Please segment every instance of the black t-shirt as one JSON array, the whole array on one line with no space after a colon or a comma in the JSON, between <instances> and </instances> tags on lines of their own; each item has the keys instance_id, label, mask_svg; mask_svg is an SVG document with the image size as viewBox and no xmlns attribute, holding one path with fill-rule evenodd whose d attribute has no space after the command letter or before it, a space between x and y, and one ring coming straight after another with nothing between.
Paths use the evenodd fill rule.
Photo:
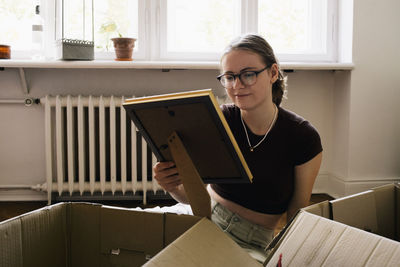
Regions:
<instances>
[{"instance_id":1,"label":"black t-shirt","mask_svg":"<svg viewBox=\"0 0 400 267\"><path fill-rule=\"evenodd\" d=\"M322 151L322 147L320 137L317 131L308 121L296 114L280 107L278 109L278 115L275 124L270 131L264 141L251 152L247 140L240 116L240 109L232 104L222 105L222 110L249 167L253 175L253 182L248 184L211 184L212 188L222 197L249 209L259 212L269 214L281 214L286 212L294 191L294 170L295 166L305 163L313 158ZM251 144L255 145L264 137L253 134L249 128L247 128Z\"/></svg>"}]
</instances>

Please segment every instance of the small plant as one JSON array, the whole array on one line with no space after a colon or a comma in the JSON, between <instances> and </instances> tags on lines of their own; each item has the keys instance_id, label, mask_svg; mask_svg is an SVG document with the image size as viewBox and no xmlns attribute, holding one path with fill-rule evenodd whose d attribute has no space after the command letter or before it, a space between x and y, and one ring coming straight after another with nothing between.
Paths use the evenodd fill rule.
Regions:
<instances>
[{"instance_id":1,"label":"small plant","mask_svg":"<svg viewBox=\"0 0 400 267\"><path fill-rule=\"evenodd\" d=\"M115 21L110 20L102 24L98 32L103 36L103 42L105 43L105 47L108 52L111 42L110 38L114 35L114 37L117 33L118 37L122 37L122 34L118 31L118 27Z\"/></svg>"}]
</instances>

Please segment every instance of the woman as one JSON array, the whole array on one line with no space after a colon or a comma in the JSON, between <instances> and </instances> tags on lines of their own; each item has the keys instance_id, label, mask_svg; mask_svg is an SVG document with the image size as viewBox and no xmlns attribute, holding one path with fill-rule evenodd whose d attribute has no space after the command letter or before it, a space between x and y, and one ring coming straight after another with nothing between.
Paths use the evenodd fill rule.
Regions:
<instances>
[{"instance_id":1,"label":"woman","mask_svg":"<svg viewBox=\"0 0 400 267\"><path fill-rule=\"evenodd\" d=\"M271 47L263 38L257 35L245 35L234 40L227 48L221 59L221 74L217 78L225 88L233 104L223 105L222 110L253 175L253 184L214 184L207 187L212 200L212 220L226 232L255 258L262 262L265 258L264 249L272 239L274 231L282 215L286 212L288 220L301 208L308 205L314 182L320 167L322 156L322 148L319 135L311 124L296 114L280 107L285 87L285 82ZM173 162L159 162L154 166L155 180L180 203L188 203L181 181Z\"/></svg>"}]
</instances>

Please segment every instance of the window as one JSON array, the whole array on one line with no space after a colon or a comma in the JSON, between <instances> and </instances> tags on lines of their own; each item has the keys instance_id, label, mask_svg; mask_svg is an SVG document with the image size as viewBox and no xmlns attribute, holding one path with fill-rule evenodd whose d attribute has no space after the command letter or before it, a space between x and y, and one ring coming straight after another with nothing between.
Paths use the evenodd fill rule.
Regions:
<instances>
[{"instance_id":1,"label":"window","mask_svg":"<svg viewBox=\"0 0 400 267\"><path fill-rule=\"evenodd\" d=\"M25 57L29 57L29 52L31 45L31 38L32 22L34 15L34 7L32 4L32 0L16 0L14 1L0 0L0 44L4 44L11 45L12 49L12 56L14 57L15 52L23 53Z\"/></svg>"},{"instance_id":2,"label":"window","mask_svg":"<svg viewBox=\"0 0 400 267\"><path fill-rule=\"evenodd\" d=\"M139 30L138 29L138 0L95 0L95 18L94 27L95 51L102 55L103 57L107 57L108 51L113 51L112 43L109 38L121 36L131 36L137 38ZM140 46L136 45L135 50L137 52Z\"/></svg>"},{"instance_id":3,"label":"window","mask_svg":"<svg viewBox=\"0 0 400 267\"><path fill-rule=\"evenodd\" d=\"M93 33L92 30L92 21L91 13L92 9L91 2L87 0L69 0L64 2L64 37L70 39L90 40L94 39L96 59L110 59L114 58L114 50L111 38L121 36L138 38L139 27L138 18L138 0L95 0L93 6L94 22ZM138 54L139 47L136 42L135 51ZM61 34L57 34L57 39L62 38ZM60 13L56 16L61 17L63 13ZM85 11L85 17L83 15ZM84 3L86 4L84 8Z\"/></svg>"},{"instance_id":4,"label":"window","mask_svg":"<svg viewBox=\"0 0 400 267\"><path fill-rule=\"evenodd\" d=\"M269 40L276 53L280 55L280 59L284 61L294 60L297 61L333 61L333 55L332 47L330 45L332 41L332 23L327 19L333 17L333 6L328 9L328 2L334 1L322 0L285 0L281 1L265 0L259 0L258 15L258 32Z\"/></svg>"},{"instance_id":5,"label":"window","mask_svg":"<svg viewBox=\"0 0 400 267\"><path fill-rule=\"evenodd\" d=\"M336 37L337 0L228 0L222 1L203 0L94 0L94 34L96 59L114 59L114 51L110 38L120 35L137 38L133 57L138 60L218 60L223 49L234 37L247 32L258 33L266 38L274 49L280 61L335 62L337 42ZM0 43L11 44L14 57L18 52L21 57L28 57L31 38L31 28L34 11L34 0L16 0L12 1L0 0ZM49 50L54 42L55 21L54 0L41 0L45 22L46 40L46 50ZM66 4L73 4L74 9L68 10L66 17L71 16L73 22L67 26L72 38L80 38L74 35L78 30L81 21L78 15L83 13L80 3L91 0L67 0Z\"/></svg>"},{"instance_id":6,"label":"window","mask_svg":"<svg viewBox=\"0 0 400 267\"><path fill-rule=\"evenodd\" d=\"M161 13L160 22L161 31L159 44L161 53L159 58L166 59L185 59L189 58L204 59L218 59L219 55L232 38L240 34L250 32L259 34L266 38L273 48L281 61L334 61L334 32L333 28L335 24L332 20L336 11L334 0L282 0L278 1L272 0L235 0L223 1L169 0L160 2Z\"/></svg>"},{"instance_id":7,"label":"window","mask_svg":"<svg viewBox=\"0 0 400 267\"><path fill-rule=\"evenodd\" d=\"M234 0L219 1L209 0L197 1L199 0L169 0L167 1L161 1L160 46L161 53L160 57L166 59L180 58L189 59L205 59L214 60L218 58L218 53L223 50L227 43L240 33L240 1Z\"/></svg>"}]
</instances>

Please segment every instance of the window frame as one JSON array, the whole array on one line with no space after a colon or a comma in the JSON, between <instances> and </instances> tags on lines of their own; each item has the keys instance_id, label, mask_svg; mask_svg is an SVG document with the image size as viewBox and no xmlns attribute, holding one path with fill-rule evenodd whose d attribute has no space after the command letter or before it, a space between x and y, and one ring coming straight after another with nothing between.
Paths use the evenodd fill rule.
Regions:
<instances>
[{"instance_id":1,"label":"window frame","mask_svg":"<svg viewBox=\"0 0 400 267\"><path fill-rule=\"evenodd\" d=\"M338 40L337 36L338 0L327 0L327 25L325 38L326 46L326 53L299 53L293 54L275 53L280 62L329 62L331 63L338 62L337 52ZM212 53L193 53L167 52L167 38L166 34L167 30L167 1L159 0L151 0L156 2L157 8L155 15L158 18L156 22L156 27L160 27L157 31L157 42L158 46L156 59L161 60L177 60L181 61L190 60L197 60L201 61L214 60L218 60L220 56L218 52ZM240 0L241 4L240 25L241 30L240 34L249 33L249 32L256 33L258 32L258 0ZM313 12L313 14L317 14L317 12Z\"/></svg>"},{"instance_id":2,"label":"window frame","mask_svg":"<svg viewBox=\"0 0 400 267\"><path fill-rule=\"evenodd\" d=\"M133 57L135 60L154 61L198 61L202 62L209 61L218 61L220 56L220 52L201 53L177 52L167 52L167 24L167 0L138 0L138 39L139 49L133 51ZM312 63L319 62L334 63L338 62L338 48L339 44L338 39L338 4L339 0L327 0L327 7L328 11L327 18L326 43L327 53L297 54L276 54L280 62L299 62ZM44 23L45 53L46 59L54 58L55 52L54 39L55 41L55 4L53 0L41 0ZM241 9L239 21L240 27L240 34L248 32L257 32L258 24L258 0L239 0ZM102 60L111 60L115 58L114 50L106 52L95 52L95 59ZM31 57L30 50L19 51L12 51L12 57L15 59L26 59Z\"/></svg>"}]
</instances>

